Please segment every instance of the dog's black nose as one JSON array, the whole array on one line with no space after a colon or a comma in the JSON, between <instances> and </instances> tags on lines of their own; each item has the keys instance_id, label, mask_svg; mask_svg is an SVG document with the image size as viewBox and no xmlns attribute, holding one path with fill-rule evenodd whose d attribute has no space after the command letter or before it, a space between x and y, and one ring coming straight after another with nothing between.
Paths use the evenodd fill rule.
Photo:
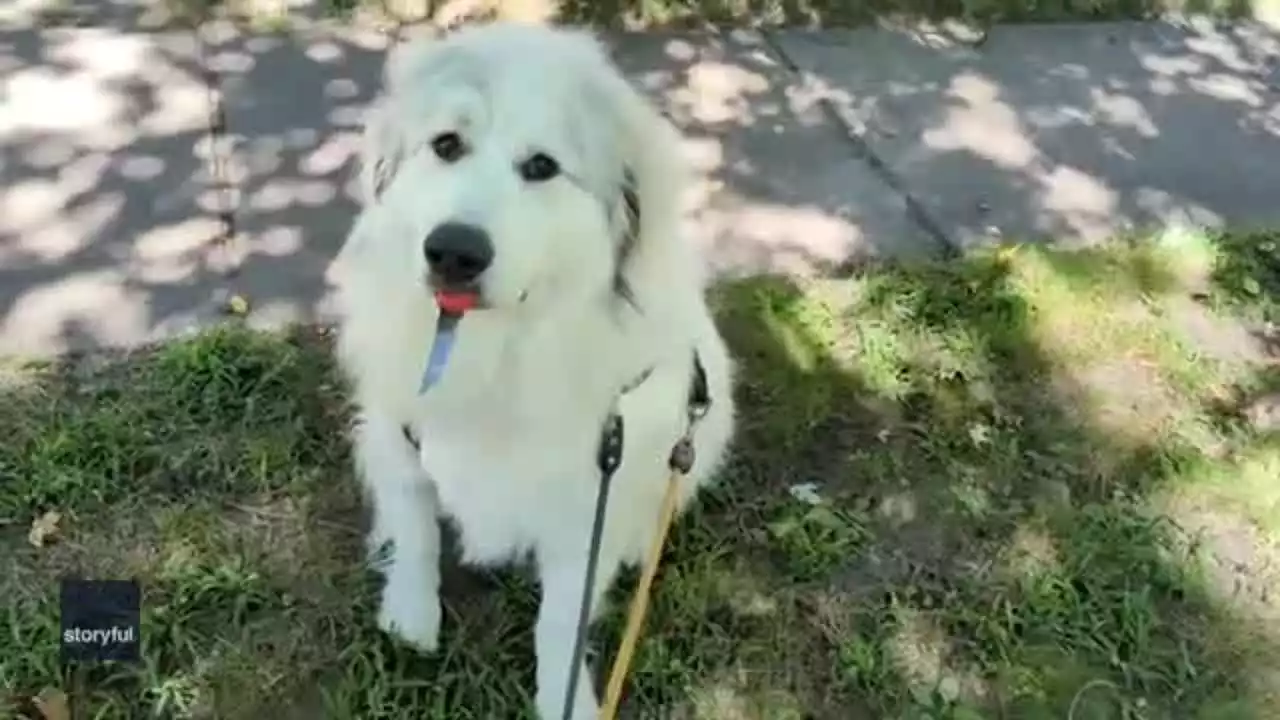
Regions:
<instances>
[{"instance_id":1,"label":"dog's black nose","mask_svg":"<svg viewBox=\"0 0 1280 720\"><path fill-rule=\"evenodd\" d=\"M473 282L493 262L494 250L488 234L482 229L473 225L454 222L447 222L438 226L429 233L424 242L424 254L432 272L447 284L461 285Z\"/></svg>"}]
</instances>

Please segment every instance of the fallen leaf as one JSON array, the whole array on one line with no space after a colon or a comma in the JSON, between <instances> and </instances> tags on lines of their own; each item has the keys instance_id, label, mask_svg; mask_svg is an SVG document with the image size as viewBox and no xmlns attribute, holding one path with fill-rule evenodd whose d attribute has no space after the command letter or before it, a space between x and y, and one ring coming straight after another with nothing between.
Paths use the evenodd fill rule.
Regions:
<instances>
[{"instance_id":1,"label":"fallen leaf","mask_svg":"<svg viewBox=\"0 0 1280 720\"><path fill-rule=\"evenodd\" d=\"M33 546L38 548L43 547L56 538L59 531L59 523L62 515L56 511L47 511L33 521L28 534L28 540Z\"/></svg>"},{"instance_id":2,"label":"fallen leaf","mask_svg":"<svg viewBox=\"0 0 1280 720\"><path fill-rule=\"evenodd\" d=\"M979 423L973 423L968 426L968 433L972 443L976 446L982 446L986 445L990 442L991 432L991 428L985 424Z\"/></svg>"},{"instance_id":3,"label":"fallen leaf","mask_svg":"<svg viewBox=\"0 0 1280 720\"><path fill-rule=\"evenodd\" d=\"M822 503L822 499L818 491L818 487L816 483L809 482L795 485L789 488L789 492L793 498L809 505L817 505Z\"/></svg>"},{"instance_id":4,"label":"fallen leaf","mask_svg":"<svg viewBox=\"0 0 1280 720\"><path fill-rule=\"evenodd\" d=\"M234 315L243 316L249 312L249 304L247 299L243 296L237 294L230 297L227 303L227 311Z\"/></svg>"},{"instance_id":5,"label":"fallen leaf","mask_svg":"<svg viewBox=\"0 0 1280 720\"><path fill-rule=\"evenodd\" d=\"M32 700L45 720L71 720L71 715L67 696L63 691L52 688L46 688Z\"/></svg>"}]
</instances>

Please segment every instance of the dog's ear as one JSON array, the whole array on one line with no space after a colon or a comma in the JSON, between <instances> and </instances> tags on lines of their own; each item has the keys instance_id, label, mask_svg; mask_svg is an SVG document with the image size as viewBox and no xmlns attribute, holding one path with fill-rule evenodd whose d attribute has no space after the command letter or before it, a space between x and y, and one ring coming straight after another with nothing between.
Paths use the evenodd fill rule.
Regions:
<instances>
[{"instance_id":1,"label":"dog's ear","mask_svg":"<svg viewBox=\"0 0 1280 720\"><path fill-rule=\"evenodd\" d=\"M590 119L579 131L595 157L601 158L600 175L591 174L591 189L598 193L608 212L614 244L613 293L622 304L643 311L647 298L661 293L671 268L688 264L669 256L683 252L680 238L681 202L688 183L678 130L627 78L600 39L584 30L578 35L590 48L582 54L594 61L581 63L584 68L578 95L582 110L574 116Z\"/></svg>"},{"instance_id":2,"label":"dog's ear","mask_svg":"<svg viewBox=\"0 0 1280 720\"><path fill-rule=\"evenodd\" d=\"M396 175L406 153L403 138L395 121L396 116L395 105L404 86L430 62L438 48L438 33L428 28L392 47L385 61L382 74L383 97L372 105L366 117L361 158L361 188L365 203L376 202Z\"/></svg>"},{"instance_id":3,"label":"dog's ear","mask_svg":"<svg viewBox=\"0 0 1280 720\"><path fill-rule=\"evenodd\" d=\"M674 239L678 229L671 225L673 218L679 218L678 202L685 183L678 155L679 143L673 127L633 89L619 77L616 91L611 94L619 125L616 145L620 167L614 199L617 244L613 288L616 297L637 309L647 287L653 285L657 279L649 276L659 264L652 259L666 253L665 245Z\"/></svg>"},{"instance_id":4,"label":"dog's ear","mask_svg":"<svg viewBox=\"0 0 1280 720\"><path fill-rule=\"evenodd\" d=\"M360 183L363 203L370 204L377 202L398 171L404 157L403 141L393 125L389 110L389 101L385 99L372 106L366 118L360 162Z\"/></svg>"},{"instance_id":5,"label":"dog's ear","mask_svg":"<svg viewBox=\"0 0 1280 720\"><path fill-rule=\"evenodd\" d=\"M628 166L624 166L619 194L619 211L621 215L619 219L620 235L617 247L613 288L616 296L634 306L636 300L627 281L625 271L639 241L641 232L642 212L639 189L634 171Z\"/></svg>"}]
</instances>

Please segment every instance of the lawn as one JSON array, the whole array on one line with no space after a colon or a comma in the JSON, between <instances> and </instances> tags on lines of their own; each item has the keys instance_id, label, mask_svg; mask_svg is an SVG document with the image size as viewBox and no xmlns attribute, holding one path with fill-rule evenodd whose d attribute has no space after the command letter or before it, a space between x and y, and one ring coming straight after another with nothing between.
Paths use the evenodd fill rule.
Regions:
<instances>
[{"instance_id":1,"label":"lawn","mask_svg":"<svg viewBox=\"0 0 1280 720\"><path fill-rule=\"evenodd\" d=\"M863 26L885 19L931 20L958 19L974 23L1148 20L1169 13L1192 13L1224 18L1245 18L1267 13L1275 7L1276 0L313 0L320 15L335 18L359 16L380 22L413 23L429 19L498 16L519 19L552 19L565 23L617 29L687 29L711 24L732 27L802 27L843 28ZM217 6L270 28L288 27L288 20L281 16L297 3L283 3L276 0L168 0L184 14L200 16Z\"/></svg>"},{"instance_id":2,"label":"lawn","mask_svg":"<svg viewBox=\"0 0 1280 720\"><path fill-rule=\"evenodd\" d=\"M1172 12L1202 13L1223 17L1251 17L1258 8L1269 7L1275 0L319 0L329 15L344 16L358 10L411 21L447 15L454 18L465 7L464 15L495 13L515 17L555 18L568 23L630 29L702 26L707 23L730 26L787 27L850 27L863 25L885 18L941 19L956 18L982 23L1011 22L1141 20ZM254 14L254 7L268 13L279 5L262 0L188 0L198 2L221 2Z\"/></svg>"},{"instance_id":3,"label":"lawn","mask_svg":"<svg viewBox=\"0 0 1280 720\"><path fill-rule=\"evenodd\" d=\"M1280 314L1280 236L1172 234L1074 254L1011 246L950 263L867 267L852 276L797 283L780 278L733 282L714 290L720 321L741 366L741 428L733 459L717 487L679 524L662 570L623 712L631 718L782 719L912 718L1239 719L1276 717L1280 696L1280 372L1275 355ZM536 584L519 568L490 574L452 567L446 572L443 650L422 657L377 633L372 610L378 579L361 564L362 511L342 433L349 413L320 330L262 335L230 325L125 358L84 358L40 367L8 367L0 377L0 613L0 716L32 714L31 697L50 686L70 692L80 719L528 718ZM59 667L57 577L140 578L145 662L137 666ZM37 547L28 538L32 519L51 509L61 513L58 535ZM595 636L606 659L620 631L620 601Z\"/></svg>"}]
</instances>

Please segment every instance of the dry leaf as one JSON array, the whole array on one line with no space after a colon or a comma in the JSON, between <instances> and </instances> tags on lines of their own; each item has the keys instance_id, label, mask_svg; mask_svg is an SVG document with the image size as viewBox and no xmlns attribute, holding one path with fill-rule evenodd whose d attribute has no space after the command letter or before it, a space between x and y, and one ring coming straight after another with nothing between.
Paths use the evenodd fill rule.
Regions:
<instances>
[{"instance_id":1,"label":"dry leaf","mask_svg":"<svg viewBox=\"0 0 1280 720\"><path fill-rule=\"evenodd\" d=\"M823 501L818 491L818 487L816 483L808 482L794 485L789 488L789 492L794 499L809 505L820 505Z\"/></svg>"},{"instance_id":2,"label":"dry leaf","mask_svg":"<svg viewBox=\"0 0 1280 720\"><path fill-rule=\"evenodd\" d=\"M71 720L71 715L67 696L63 691L52 688L47 688L32 700L45 720Z\"/></svg>"},{"instance_id":3,"label":"dry leaf","mask_svg":"<svg viewBox=\"0 0 1280 720\"><path fill-rule=\"evenodd\" d=\"M28 534L28 540L33 546L38 548L43 547L56 538L59 531L58 526L62 516L58 511L47 511L33 521Z\"/></svg>"},{"instance_id":4,"label":"dry leaf","mask_svg":"<svg viewBox=\"0 0 1280 720\"><path fill-rule=\"evenodd\" d=\"M249 304L247 299L241 295L236 294L230 297L227 303L228 312L234 315L243 316L249 312Z\"/></svg>"},{"instance_id":5,"label":"dry leaf","mask_svg":"<svg viewBox=\"0 0 1280 720\"><path fill-rule=\"evenodd\" d=\"M1019 255L1022 248L1014 244L1007 244L1002 246L997 250L996 255L997 261L1003 264L1007 264L1014 260L1017 255Z\"/></svg>"}]
</instances>

